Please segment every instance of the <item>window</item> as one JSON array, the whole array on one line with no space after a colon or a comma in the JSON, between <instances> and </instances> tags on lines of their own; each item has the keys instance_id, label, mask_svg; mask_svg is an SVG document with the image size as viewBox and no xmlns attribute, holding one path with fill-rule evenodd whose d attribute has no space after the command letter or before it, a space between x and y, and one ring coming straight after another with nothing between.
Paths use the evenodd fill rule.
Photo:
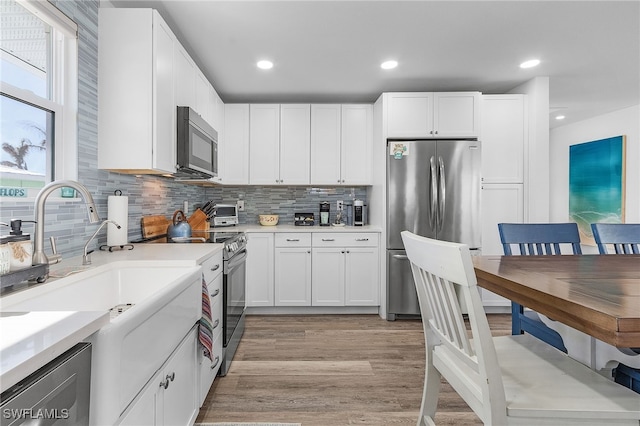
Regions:
<instances>
[{"instance_id":1,"label":"window","mask_svg":"<svg viewBox=\"0 0 640 426\"><path fill-rule=\"evenodd\" d=\"M47 1L21 0L1 0L0 5L0 90L1 147L0 152L0 197L33 197L48 182L59 179L77 179L77 50L77 25Z\"/></svg>"}]
</instances>

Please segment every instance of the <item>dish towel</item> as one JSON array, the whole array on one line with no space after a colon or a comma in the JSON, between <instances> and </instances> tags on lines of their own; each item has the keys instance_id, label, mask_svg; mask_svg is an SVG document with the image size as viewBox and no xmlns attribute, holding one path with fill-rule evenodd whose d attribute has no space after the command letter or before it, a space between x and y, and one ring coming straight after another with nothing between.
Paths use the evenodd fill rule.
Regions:
<instances>
[{"instance_id":1,"label":"dish towel","mask_svg":"<svg viewBox=\"0 0 640 426\"><path fill-rule=\"evenodd\" d=\"M199 322L199 343L202 345L204 354L207 357L213 362L212 349L213 335L213 331L211 309L208 289L203 273L202 278L202 316Z\"/></svg>"}]
</instances>

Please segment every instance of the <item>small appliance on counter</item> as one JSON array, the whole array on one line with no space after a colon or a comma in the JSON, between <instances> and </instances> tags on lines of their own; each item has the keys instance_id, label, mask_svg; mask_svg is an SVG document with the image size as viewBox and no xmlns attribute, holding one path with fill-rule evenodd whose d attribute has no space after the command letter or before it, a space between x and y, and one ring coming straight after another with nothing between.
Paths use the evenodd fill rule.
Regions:
<instances>
[{"instance_id":1,"label":"small appliance on counter","mask_svg":"<svg viewBox=\"0 0 640 426\"><path fill-rule=\"evenodd\" d=\"M303 213L298 212L294 213L294 225L297 226L313 226L315 223L314 213Z\"/></svg>"},{"instance_id":2,"label":"small appliance on counter","mask_svg":"<svg viewBox=\"0 0 640 426\"><path fill-rule=\"evenodd\" d=\"M320 203L320 226L330 226L330 203L326 202L322 202L324 203Z\"/></svg>"},{"instance_id":3,"label":"small appliance on counter","mask_svg":"<svg viewBox=\"0 0 640 426\"><path fill-rule=\"evenodd\" d=\"M353 201L344 201L343 206L344 211L343 216L344 216L345 224L348 226L353 226L354 224Z\"/></svg>"},{"instance_id":4,"label":"small appliance on counter","mask_svg":"<svg viewBox=\"0 0 640 426\"><path fill-rule=\"evenodd\" d=\"M367 207L362 200L354 200L354 215L353 213L354 220L354 226L362 226L366 225L367 221Z\"/></svg>"},{"instance_id":5,"label":"small appliance on counter","mask_svg":"<svg viewBox=\"0 0 640 426\"><path fill-rule=\"evenodd\" d=\"M237 204L215 204L213 214L213 223L213 227L232 226L238 225L238 211Z\"/></svg>"}]
</instances>

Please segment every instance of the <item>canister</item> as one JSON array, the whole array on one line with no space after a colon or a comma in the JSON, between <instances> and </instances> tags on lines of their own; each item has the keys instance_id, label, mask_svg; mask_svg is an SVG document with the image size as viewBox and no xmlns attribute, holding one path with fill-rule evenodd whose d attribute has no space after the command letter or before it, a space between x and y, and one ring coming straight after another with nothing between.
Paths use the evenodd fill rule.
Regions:
<instances>
[{"instance_id":1,"label":"canister","mask_svg":"<svg viewBox=\"0 0 640 426\"><path fill-rule=\"evenodd\" d=\"M352 226L354 225L353 206L353 201L344 201L343 205L345 210L345 222L347 226Z\"/></svg>"}]
</instances>

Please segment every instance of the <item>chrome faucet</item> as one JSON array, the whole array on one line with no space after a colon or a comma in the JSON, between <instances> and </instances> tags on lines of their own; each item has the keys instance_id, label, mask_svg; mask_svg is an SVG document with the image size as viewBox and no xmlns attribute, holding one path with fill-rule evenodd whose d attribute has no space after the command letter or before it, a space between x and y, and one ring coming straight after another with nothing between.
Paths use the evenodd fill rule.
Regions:
<instances>
[{"instance_id":1,"label":"chrome faucet","mask_svg":"<svg viewBox=\"0 0 640 426\"><path fill-rule=\"evenodd\" d=\"M104 220L98 228L94 233L89 239L85 245L83 251L83 260L82 265L91 265L90 252L88 252L88 247L91 242L96 236L99 232L106 224L110 223L114 225L119 229L122 227L116 222L112 220Z\"/></svg>"},{"instance_id":2,"label":"chrome faucet","mask_svg":"<svg viewBox=\"0 0 640 426\"><path fill-rule=\"evenodd\" d=\"M54 190L66 187L70 187L76 190L84 200L86 204L90 223L95 223L100 221L94 201L86 187L76 181L68 180L53 181L40 190L36 197L34 205L36 226L35 225L34 242L33 265L54 263L60 260L57 257L52 263L48 258L44 252L44 208L46 199Z\"/></svg>"}]
</instances>

